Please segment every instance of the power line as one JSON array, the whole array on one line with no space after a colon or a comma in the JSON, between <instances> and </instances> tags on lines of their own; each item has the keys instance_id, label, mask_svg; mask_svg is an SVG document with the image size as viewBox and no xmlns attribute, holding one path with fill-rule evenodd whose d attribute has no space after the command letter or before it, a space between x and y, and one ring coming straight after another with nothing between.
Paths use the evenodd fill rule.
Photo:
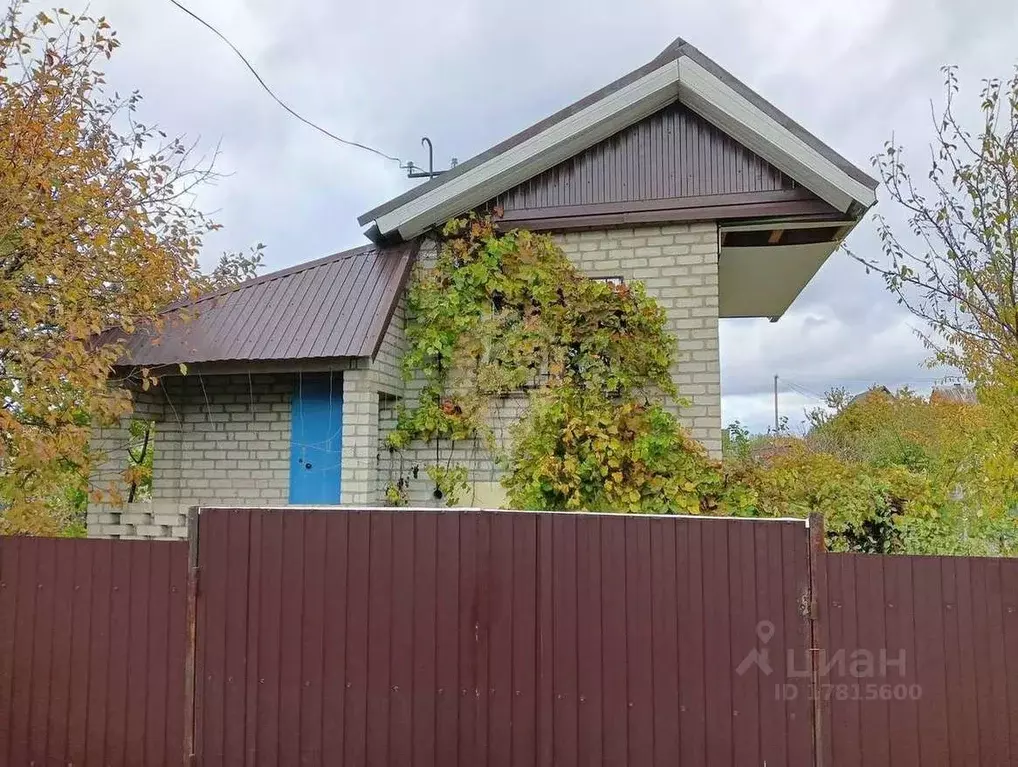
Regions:
<instances>
[{"instance_id":1,"label":"power line","mask_svg":"<svg viewBox=\"0 0 1018 767\"><path fill-rule=\"evenodd\" d=\"M783 383L792 391L810 399L823 401L827 398L825 396L806 387L788 380L789 379L782 379Z\"/></svg>"},{"instance_id":2,"label":"power line","mask_svg":"<svg viewBox=\"0 0 1018 767\"><path fill-rule=\"evenodd\" d=\"M397 157L385 153L377 149L358 142L342 138L299 114L276 95L266 83L243 53L223 34L212 25L176 0L168 0L176 7L197 21L212 32L226 44L239 57L261 86L278 105L291 115L305 124L332 139L343 144L361 149L372 153L390 161L394 161L402 165L402 161Z\"/></svg>"}]
</instances>

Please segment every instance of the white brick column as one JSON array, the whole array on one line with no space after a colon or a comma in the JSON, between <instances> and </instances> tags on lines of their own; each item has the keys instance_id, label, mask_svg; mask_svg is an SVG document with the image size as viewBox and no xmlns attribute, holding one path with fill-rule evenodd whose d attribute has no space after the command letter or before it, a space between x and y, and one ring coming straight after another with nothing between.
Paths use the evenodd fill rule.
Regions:
<instances>
[{"instance_id":1,"label":"white brick column","mask_svg":"<svg viewBox=\"0 0 1018 767\"><path fill-rule=\"evenodd\" d=\"M130 464L129 449L131 442L130 424L135 420L150 420L156 422L157 432L163 425L165 401L160 387L148 390L132 392L132 412L115 424L92 427L89 448L95 462L91 467L90 484L105 495L99 503L90 502L86 513L87 533L89 537L129 537L146 534L150 537L164 537L164 532L168 535L169 528L180 523L162 520L158 535L152 525L149 504L128 504L129 486L124 480L124 474ZM114 505L106 494L113 487L119 492L121 505ZM122 517L129 517L133 511L136 518L128 524ZM143 526L143 533L138 533L134 526ZM143 519L137 516L138 512L148 515Z\"/></svg>"},{"instance_id":2,"label":"white brick column","mask_svg":"<svg viewBox=\"0 0 1018 767\"><path fill-rule=\"evenodd\" d=\"M343 402L341 492L341 505L367 506L378 505L377 490L377 468L379 397L375 371L368 369L347 370L343 374Z\"/></svg>"}]
</instances>

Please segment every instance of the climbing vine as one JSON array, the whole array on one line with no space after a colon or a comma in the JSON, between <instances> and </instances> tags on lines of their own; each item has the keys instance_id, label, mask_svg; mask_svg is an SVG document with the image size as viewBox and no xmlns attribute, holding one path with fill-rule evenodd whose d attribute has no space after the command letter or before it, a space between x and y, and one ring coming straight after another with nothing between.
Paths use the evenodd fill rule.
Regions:
<instances>
[{"instance_id":1,"label":"climbing vine","mask_svg":"<svg viewBox=\"0 0 1018 767\"><path fill-rule=\"evenodd\" d=\"M435 485L435 495L453 505L467 488L467 468L451 463L451 451L444 462L437 445L472 440L484 445L505 471L502 481L512 507L534 509L572 509L694 513L710 506L721 476L697 442L689 438L664 403L678 400L670 374L675 352L674 339L665 331L665 314L639 283L616 284L585 278L568 260L551 237L520 230L500 232L491 218L472 215L446 224L435 263L419 266L408 293L407 350L402 362L404 377L423 381L415 402L398 410L396 426L387 438L388 449L395 454L417 442L436 443L436 461L425 470ZM526 397L526 414L511 428L509 440L496 438L491 424L493 407L511 397ZM385 489L389 503L405 504L411 479L402 473Z\"/></svg>"}]
</instances>

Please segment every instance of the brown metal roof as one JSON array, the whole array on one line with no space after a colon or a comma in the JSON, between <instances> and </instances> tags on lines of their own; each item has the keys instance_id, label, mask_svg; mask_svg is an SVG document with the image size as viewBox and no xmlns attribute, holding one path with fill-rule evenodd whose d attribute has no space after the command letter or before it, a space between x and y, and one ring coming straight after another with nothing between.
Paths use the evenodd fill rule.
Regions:
<instances>
[{"instance_id":1,"label":"brown metal roof","mask_svg":"<svg viewBox=\"0 0 1018 767\"><path fill-rule=\"evenodd\" d=\"M120 365L156 366L183 363L240 361L275 361L326 358L371 357L376 353L406 280L418 246L417 241L390 247L365 246L268 274L172 308L163 314L160 332L139 331L127 339Z\"/></svg>"}]
</instances>

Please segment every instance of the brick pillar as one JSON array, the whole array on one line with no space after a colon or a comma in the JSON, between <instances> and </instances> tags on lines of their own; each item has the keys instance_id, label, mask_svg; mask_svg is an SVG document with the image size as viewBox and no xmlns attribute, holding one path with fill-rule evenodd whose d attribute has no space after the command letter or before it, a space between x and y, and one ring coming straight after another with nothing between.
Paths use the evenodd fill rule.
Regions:
<instances>
[{"instance_id":1,"label":"brick pillar","mask_svg":"<svg viewBox=\"0 0 1018 767\"><path fill-rule=\"evenodd\" d=\"M150 420L160 424L163 418L164 402L161 390L157 388L132 392L132 412L115 424L93 427L90 436L89 447L94 463L91 468L90 481L92 486L105 491L113 485L127 498L128 487L123 480L123 475L129 464L130 427L133 420Z\"/></svg>"},{"instance_id":2,"label":"brick pillar","mask_svg":"<svg viewBox=\"0 0 1018 767\"><path fill-rule=\"evenodd\" d=\"M379 398L375 372L368 369L347 370L343 374L343 422L341 492L341 504L352 506L379 506L376 476L377 470Z\"/></svg>"},{"instance_id":3,"label":"brick pillar","mask_svg":"<svg viewBox=\"0 0 1018 767\"><path fill-rule=\"evenodd\" d=\"M684 328L687 337L679 343L680 355L673 377L686 376L678 387L693 403L684 414L691 427L691 433L703 443L713 457L721 458L721 386L719 332L719 282L718 277L719 237L716 224L706 225L690 225L686 233L676 231L674 235L677 246L688 242L690 267L688 290L689 310L689 325ZM683 324L670 319L669 328L678 334ZM669 232L671 227L662 227L662 232Z\"/></svg>"}]
</instances>

